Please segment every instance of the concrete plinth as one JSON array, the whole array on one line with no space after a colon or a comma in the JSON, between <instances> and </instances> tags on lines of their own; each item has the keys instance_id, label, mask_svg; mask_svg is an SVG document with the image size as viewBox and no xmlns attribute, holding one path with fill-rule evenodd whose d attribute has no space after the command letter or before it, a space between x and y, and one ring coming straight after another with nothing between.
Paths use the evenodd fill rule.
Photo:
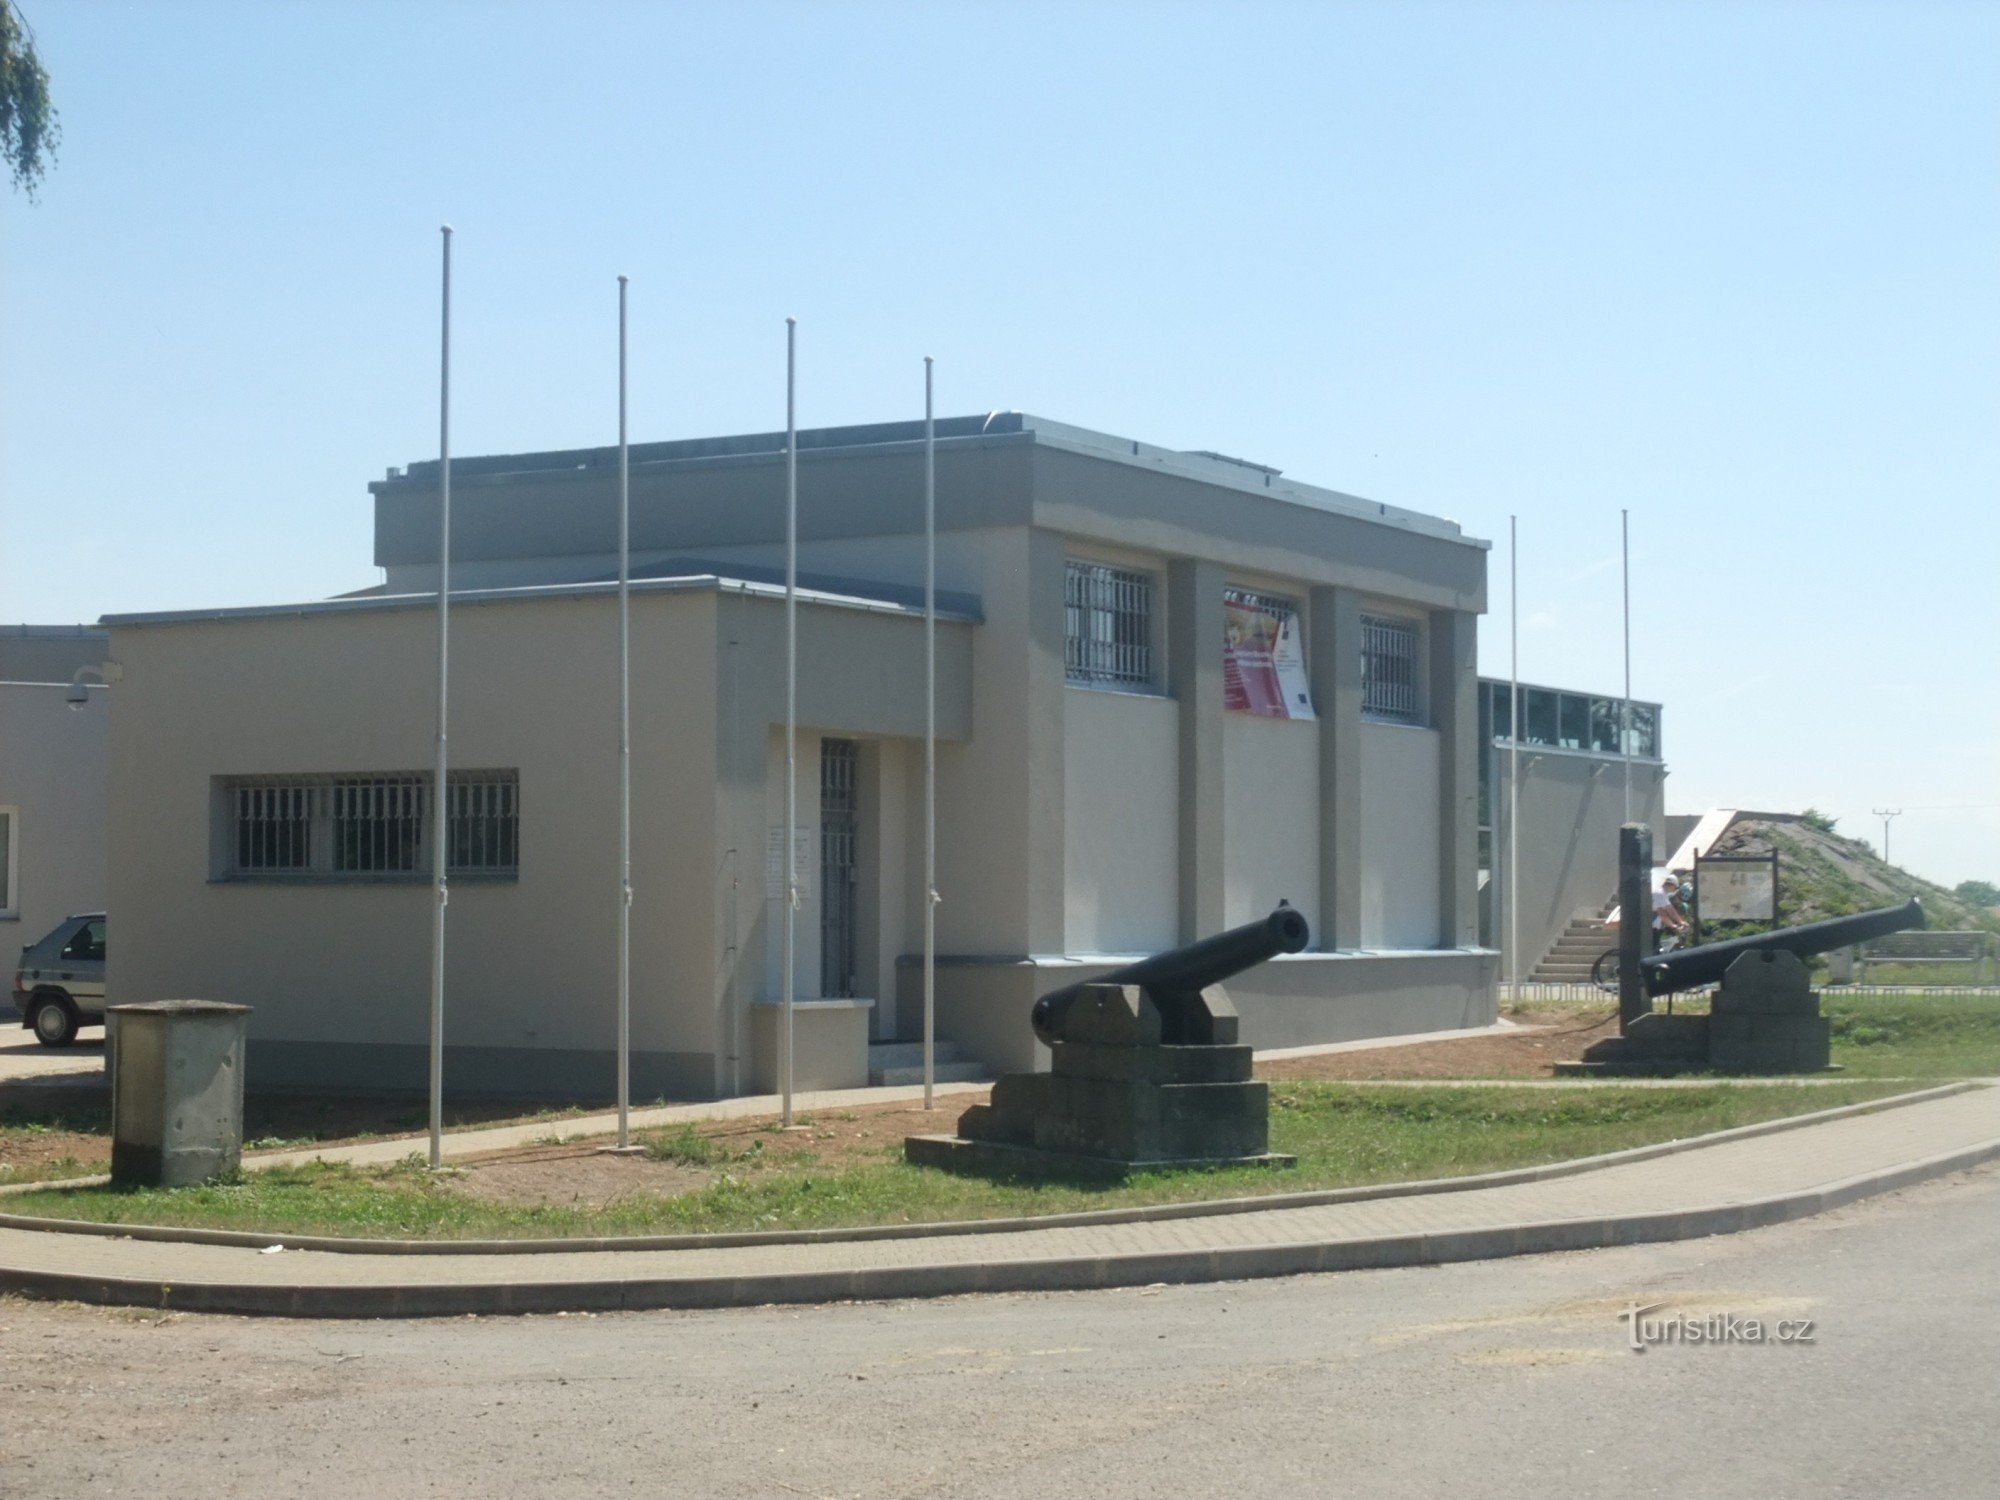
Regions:
<instances>
[{"instance_id":1,"label":"concrete plinth","mask_svg":"<svg viewBox=\"0 0 2000 1500\"><path fill-rule=\"evenodd\" d=\"M1819 996L1811 989L1808 970L1798 956L1782 951L1752 951L1731 963L1706 1015L1643 1014L1626 1025L1621 1035L1592 1044L1579 1063L1556 1065L1558 1073L1659 1075L1709 1070L1754 1073L1804 1073L1830 1070L1830 1022L1819 1013Z\"/></svg>"},{"instance_id":2,"label":"concrete plinth","mask_svg":"<svg viewBox=\"0 0 2000 1500\"><path fill-rule=\"evenodd\" d=\"M870 1017L874 1002L867 999L812 999L793 1002L793 1090L816 1091L864 1087L868 1084L868 1053ZM783 1007L778 1001L760 1001L752 1007L752 1083L758 1093L774 1093L780 1091Z\"/></svg>"},{"instance_id":3,"label":"concrete plinth","mask_svg":"<svg viewBox=\"0 0 2000 1500\"><path fill-rule=\"evenodd\" d=\"M1172 1007L1176 1032L1211 1039L1177 1044L1163 1043L1162 1004L1136 986L1092 985L1078 996L1062 1023L1064 1039L1054 1043L1052 1072L1010 1073L995 1083L990 1102L964 1111L955 1137L917 1137L906 1140L906 1159L916 1163L1006 1174L1063 1172L1099 1176L1194 1166L1290 1163L1268 1151L1268 1084L1252 1079L1252 1048L1235 1043L1237 1016L1221 989L1163 997Z\"/></svg>"},{"instance_id":4,"label":"concrete plinth","mask_svg":"<svg viewBox=\"0 0 2000 1500\"><path fill-rule=\"evenodd\" d=\"M107 1007L107 1047L112 1083L112 1180L124 1186L181 1186L210 1181L236 1170L241 1161L245 1036L250 1007L202 1000L172 1000Z\"/></svg>"}]
</instances>

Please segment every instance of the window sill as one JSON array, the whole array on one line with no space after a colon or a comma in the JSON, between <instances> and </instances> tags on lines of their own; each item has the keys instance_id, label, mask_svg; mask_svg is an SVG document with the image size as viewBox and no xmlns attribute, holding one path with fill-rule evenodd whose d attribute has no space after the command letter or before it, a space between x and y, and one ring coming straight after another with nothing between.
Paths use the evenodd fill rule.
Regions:
<instances>
[{"instance_id":1,"label":"window sill","mask_svg":"<svg viewBox=\"0 0 2000 1500\"><path fill-rule=\"evenodd\" d=\"M1287 714L1283 715L1262 713L1247 709L1234 709L1225 707L1225 716L1276 723L1315 724L1321 722L1316 714L1300 716Z\"/></svg>"},{"instance_id":2,"label":"window sill","mask_svg":"<svg viewBox=\"0 0 2000 1500\"><path fill-rule=\"evenodd\" d=\"M433 883L430 874L334 874L317 872L279 873L272 872L211 876L207 883L211 885L299 887L373 887L388 886L427 887ZM486 885L517 884L520 876L516 872L453 872L446 877L449 885Z\"/></svg>"},{"instance_id":3,"label":"window sill","mask_svg":"<svg viewBox=\"0 0 2000 1500\"><path fill-rule=\"evenodd\" d=\"M1152 686L1134 686L1086 681L1065 678L1065 687L1073 690L1114 694L1119 696L1167 701L1174 701L1171 694Z\"/></svg>"}]
</instances>

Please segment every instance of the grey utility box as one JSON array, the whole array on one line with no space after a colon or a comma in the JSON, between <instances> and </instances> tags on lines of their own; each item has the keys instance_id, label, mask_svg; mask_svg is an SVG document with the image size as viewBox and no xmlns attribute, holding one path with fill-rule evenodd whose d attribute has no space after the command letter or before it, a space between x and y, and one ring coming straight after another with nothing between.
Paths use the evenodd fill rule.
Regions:
<instances>
[{"instance_id":1,"label":"grey utility box","mask_svg":"<svg viewBox=\"0 0 2000 1500\"><path fill-rule=\"evenodd\" d=\"M181 1186L209 1181L234 1171L240 1165L243 1123L243 1069L249 1006L192 999L109 1006L107 1048L112 1090L112 1181L120 1185Z\"/></svg>"}]
</instances>

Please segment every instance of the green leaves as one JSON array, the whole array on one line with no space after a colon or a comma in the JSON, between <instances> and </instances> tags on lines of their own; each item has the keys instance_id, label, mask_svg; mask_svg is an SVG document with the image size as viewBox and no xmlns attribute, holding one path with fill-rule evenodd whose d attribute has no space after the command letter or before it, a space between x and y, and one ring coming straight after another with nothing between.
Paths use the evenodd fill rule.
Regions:
<instances>
[{"instance_id":1,"label":"green leaves","mask_svg":"<svg viewBox=\"0 0 2000 1500\"><path fill-rule=\"evenodd\" d=\"M50 101L48 76L34 48L33 35L10 0L0 0L0 157L11 170L15 186L32 200L47 165L52 161L61 135L56 113Z\"/></svg>"}]
</instances>

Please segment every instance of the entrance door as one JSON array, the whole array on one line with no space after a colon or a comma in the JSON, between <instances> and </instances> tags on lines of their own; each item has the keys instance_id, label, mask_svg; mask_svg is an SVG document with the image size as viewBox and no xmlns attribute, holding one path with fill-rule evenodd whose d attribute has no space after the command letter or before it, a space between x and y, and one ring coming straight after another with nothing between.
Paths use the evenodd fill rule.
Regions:
<instances>
[{"instance_id":1,"label":"entrance door","mask_svg":"<svg viewBox=\"0 0 2000 1500\"><path fill-rule=\"evenodd\" d=\"M855 994L857 966L857 747L853 740L826 738L822 740L821 773L821 995L832 998L851 998Z\"/></svg>"}]
</instances>

